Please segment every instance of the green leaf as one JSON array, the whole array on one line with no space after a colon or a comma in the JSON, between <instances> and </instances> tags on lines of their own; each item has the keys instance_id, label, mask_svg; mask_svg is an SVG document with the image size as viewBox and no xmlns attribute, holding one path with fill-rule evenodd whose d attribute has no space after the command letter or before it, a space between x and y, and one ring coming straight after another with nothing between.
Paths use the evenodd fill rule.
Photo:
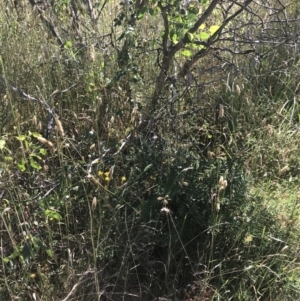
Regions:
<instances>
[{"instance_id":1,"label":"green leaf","mask_svg":"<svg viewBox=\"0 0 300 301\"><path fill-rule=\"evenodd\" d=\"M29 144L27 138L25 141L24 139L24 144L26 149L30 148L29 147Z\"/></svg>"},{"instance_id":2,"label":"green leaf","mask_svg":"<svg viewBox=\"0 0 300 301\"><path fill-rule=\"evenodd\" d=\"M179 30L185 28L185 23L183 21L179 20L178 22L174 24L176 29Z\"/></svg>"},{"instance_id":3,"label":"green leaf","mask_svg":"<svg viewBox=\"0 0 300 301\"><path fill-rule=\"evenodd\" d=\"M33 257L33 251L31 246L30 241L28 238L25 242L25 243L22 249L21 253L23 257L25 262L28 263L29 263L31 257Z\"/></svg>"},{"instance_id":4,"label":"green leaf","mask_svg":"<svg viewBox=\"0 0 300 301\"><path fill-rule=\"evenodd\" d=\"M44 212L47 217L51 219L56 219L54 220L60 221L62 218L62 216L57 212L53 210L47 209L48 210L44 210L46 211Z\"/></svg>"},{"instance_id":5,"label":"green leaf","mask_svg":"<svg viewBox=\"0 0 300 301\"><path fill-rule=\"evenodd\" d=\"M219 31L220 26L216 25L214 25L209 28L209 32L213 35L218 29Z\"/></svg>"},{"instance_id":6,"label":"green leaf","mask_svg":"<svg viewBox=\"0 0 300 301\"><path fill-rule=\"evenodd\" d=\"M143 7L137 11L137 20L138 20L142 19L146 11L148 10L147 7Z\"/></svg>"},{"instance_id":7,"label":"green leaf","mask_svg":"<svg viewBox=\"0 0 300 301\"><path fill-rule=\"evenodd\" d=\"M21 162L20 161L17 165L20 171L24 172L26 170L25 161L26 160L22 159Z\"/></svg>"},{"instance_id":8,"label":"green leaf","mask_svg":"<svg viewBox=\"0 0 300 301\"><path fill-rule=\"evenodd\" d=\"M193 43L190 44L191 49L199 49L199 45L197 45Z\"/></svg>"},{"instance_id":9,"label":"green leaf","mask_svg":"<svg viewBox=\"0 0 300 301\"><path fill-rule=\"evenodd\" d=\"M189 40L191 43L194 39L193 33L192 35L189 31L187 34L188 41Z\"/></svg>"},{"instance_id":10,"label":"green leaf","mask_svg":"<svg viewBox=\"0 0 300 301\"><path fill-rule=\"evenodd\" d=\"M37 132L32 132L31 135L36 138L41 137L43 136L39 133Z\"/></svg>"},{"instance_id":11,"label":"green leaf","mask_svg":"<svg viewBox=\"0 0 300 301\"><path fill-rule=\"evenodd\" d=\"M31 156L29 157L33 157L39 159L37 160L42 160L42 156L41 158L38 154L33 153L29 155Z\"/></svg>"},{"instance_id":12,"label":"green leaf","mask_svg":"<svg viewBox=\"0 0 300 301\"><path fill-rule=\"evenodd\" d=\"M199 12L199 8L198 7L193 5L189 5L187 9L188 11L188 16L190 20L190 16L193 18L195 15L196 17Z\"/></svg>"},{"instance_id":13,"label":"green leaf","mask_svg":"<svg viewBox=\"0 0 300 301\"><path fill-rule=\"evenodd\" d=\"M72 46L72 42L71 41L67 41L64 46L65 49L71 48Z\"/></svg>"},{"instance_id":14,"label":"green leaf","mask_svg":"<svg viewBox=\"0 0 300 301\"><path fill-rule=\"evenodd\" d=\"M33 239L32 240L34 244L38 246L43 248L44 246L44 245L40 238L35 236L31 238Z\"/></svg>"},{"instance_id":15,"label":"green leaf","mask_svg":"<svg viewBox=\"0 0 300 301\"><path fill-rule=\"evenodd\" d=\"M124 21L125 15L122 11L114 20L114 26L117 27L115 26L120 26L120 24L121 26L123 19Z\"/></svg>"},{"instance_id":16,"label":"green leaf","mask_svg":"<svg viewBox=\"0 0 300 301\"><path fill-rule=\"evenodd\" d=\"M173 35L172 35L171 39L174 44L177 44L179 39L178 40L178 36L179 35L175 34Z\"/></svg>"},{"instance_id":17,"label":"green leaf","mask_svg":"<svg viewBox=\"0 0 300 301\"><path fill-rule=\"evenodd\" d=\"M20 141L24 141L26 139L26 135L20 135L15 138Z\"/></svg>"},{"instance_id":18,"label":"green leaf","mask_svg":"<svg viewBox=\"0 0 300 301\"><path fill-rule=\"evenodd\" d=\"M7 257L5 257L3 258L2 259L4 263L9 263L10 261L11 260Z\"/></svg>"},{"instance_id":19,"label":"green leaf","mask_svg":"<svg viewBox=\"0 0 300 301\"><path fill-rule=\"evenodd\" d=\"M48 256L52 258L53 257L53 253L52 253L51 249L46 249L46 252Z\"/></svg>"},{"instance_id":20,"label":"green leaf","mask_svg":"<svg viewBox=\"0 0 300 301\"><path fill-rule=\"evenodd\" d=\"M4 147L6 142L5 140L0 140L0 149L1 151Z\"/></svg>"},{"instance_id":21,"label":"green leaf","mask_svg":"<svg viewBox=\"0 0 300 301\"><path fill-rule=\"evenodd\" d=\"M47 150L43 148L42 148L38 151L43 155L47 155Z\"/></svg>"},{"instance_id":22,"label":"green leaf","mask_svg":"<svg viewBox=\"0 0 300 301\"><path fill-rule=\"evenodd\" d=\"M34 160L33 159L33 158L28 159L30 160L30 164L32 168L33 167L35 169L40 170L42 168L41 165Z\"/></svg>"},{"instance_id":23,"label":"green leaf","mask_svg":"<svg viewBox=\"0 0 300 301\"><path fill-rule=\"evenodd\" d=\"M158 11L157 9L149 8L149 10L148 10L150 15L152 16L156 16Z\"/></svg>"},{"instance_id":24,"label":"green leaf","mask_svg":"<svg viewBox=\"0 0 300 301\"><path fill-rule=\"evenodd\" d=\"M13 160L13 158L8 156L3 158L5 159L4 160L7 162L12 162Z\"/></svg>"},{"instance_id":25,"label":"green leaf","mask_svg":"<svg viewBox=\"0 0 300 301\"><path fill-rule=\"evenodd\" d=\"M39 237L35 236L31 238L33 239L32 240L35 251L37 252L41 249L43 250L47 250L47 247L42 241Z\"/></svg>"},{"instance_id":26,"label":"green leaf","mask_svg":"<svg viewBox=\"0 0 300 301\"><path fill-rule=\"evenodd\" d=\"M191 51L187 50L183 50L182 53L182 55L188 57L192 56L192 55Z\"/></svg>"},{"instance_id":27,"label":"green leaf","mask_svg":"<svg viewBox=\"0 0 300 301\"><path fill-rule=\"evenodd\" d=\"M178 36L176 31L174 30L176 29L172 29L170 32L170 38L174 44L177 44L178 40Z\"/></svg>"},{"instance_id":28,"label":"green leaf","mask_svg":"<svg viewBox=\"0 0 300 301\"><path fill-rule=\"evenodd\" d=\"M202 32L201 32L199 36L201 40L205 40L209 39L210 35L208 33Z\"/></svg>"},{"instance_id":29,"label":"green leaf","mask_svg":"<svg viewBox=\"0 0 300 301\"><path fill-rule=\"evenodd\" d=\"M13 251L13 253L12 253L8 256L4 258L1 259L6 263L7 263L11 261L16 259L19 255L19 251L18 247L15 247Z\"/></svg>"}]
</instances>

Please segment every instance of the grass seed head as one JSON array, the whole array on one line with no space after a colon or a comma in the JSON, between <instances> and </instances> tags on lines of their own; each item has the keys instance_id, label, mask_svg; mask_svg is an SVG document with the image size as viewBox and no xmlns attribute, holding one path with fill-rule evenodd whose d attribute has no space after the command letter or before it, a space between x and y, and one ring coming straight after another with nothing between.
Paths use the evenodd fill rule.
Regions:
<instances>
[{"instance_id":1,"label":"grass seed head","mask_svg":"<svg viewBox=\"0 0 300 301\"><path fill-rule=\"evenodd\" d=\"M110 171L109 169L109 174L108 175L109 179L113 179L114 170L114 166L111 166Z\"/></svg>"},{"instance_id":2,"label":"grass seed head","mask_svg":"<svg viewBox=\"0 0 300 301\"><path fill-rule=\"evenodd\" d=\"M95 196L92 201L92 210L96 210L95 209L97 205L97 199Z\"/></svg>"},{"instance_id":3,"label":"grass seed head","mask_svg":"<svg viewBox=\"0 0 300 301\"><path fill-rule=\"evenodd\" d=\"M64 136L64 130L61 122L58 117L57 115L55 118L55 122L57 130L62 137Z\"/></svg>"},{"instance_id":4,"label":"grass seed head","mask_svg":"<svg viewBox=\"0 0 300 301\"><path fill-rule=\"evenodd\" d=\"M54 147L53 143L43 137L37 137L37 140L44 145L50 148L54 148Z\"/></svg>"},{"instance_id":5,"label":"grass seed head","mask_svg":"<svg viewBox=\"0 0 300 301\"><path fill-rule=\"evenodd\" d=\"M35 114L32 118L32 124L36 126L37 126L38 122L37 124L37 117Z\"/></svg>"},{"instance_id":6,"label":"grass seed head","mask_svg":"<svg viewBox=\"0 0 300 301\"><path fill-rule=\"evenodd\" d=\"M91 62L94 62L95 60L95 50L94 45L91 45L89 51L89 58Z\"/></svg>"},{"instance_id":7,"label":"grass seed head","mask_svg":"<svg viewBox=\"0 0 300 301\"><path fill-rule=\"evenodd\" d=\"M219 110L219 118L223 118L224 116L224 106L221 104L220 103Z\"/></svg>"}]
</instances>

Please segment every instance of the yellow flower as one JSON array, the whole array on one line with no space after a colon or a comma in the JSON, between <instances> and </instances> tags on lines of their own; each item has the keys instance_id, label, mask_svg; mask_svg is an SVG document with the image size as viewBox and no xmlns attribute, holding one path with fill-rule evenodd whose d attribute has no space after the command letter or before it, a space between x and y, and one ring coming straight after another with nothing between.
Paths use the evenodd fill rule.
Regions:
<instances>
[{"instance_id":1,"label":"yellow flower","mask_svg":"<svg viewBox=\"0 0 300 301\"><path fill-rule=\"evenodd\" d=\"M244 240L244 243L248 244L249 243L253 241L253 236L251 234L247 234L247 235Z\"/></svg>"},{"instance_id":2,"label":"yellow flower","mask_svg":"<svg viewBox=\"0 0 300 301\"><path fill-rule=\"evenodd\" d=\"M106 172L104 173L105 177L109 177L109 172Z\"/></svg>"},{"instance_id":3,"label":"yellow flower","mask_svg":"<svg viewBox=\"0 0 300 301\"><path fill-rule=\"evenodd\" d=\"M98 176L100 177L103 176L103 173L100 169L98 172Z\"/></svg>"},{"instance_id":4,"label":"yellow flower","mask_svg":"<svg viewBox=\"0 0 300 301\"><path fill-rule=\"evenodd\" d=\"M122 176L121 179L122 182L126 181L126 177L124 176Z\"/></svg>"},{"instance_id":5,"label":"yellow flower","mask_svg":"<svg viewBox=\"0 0 300 301\"><path fill-rule=\"evenodd\" d=\"M109 181L110 179L107 175L105 178L105 181Z\"/></svg>"}]
</instances>

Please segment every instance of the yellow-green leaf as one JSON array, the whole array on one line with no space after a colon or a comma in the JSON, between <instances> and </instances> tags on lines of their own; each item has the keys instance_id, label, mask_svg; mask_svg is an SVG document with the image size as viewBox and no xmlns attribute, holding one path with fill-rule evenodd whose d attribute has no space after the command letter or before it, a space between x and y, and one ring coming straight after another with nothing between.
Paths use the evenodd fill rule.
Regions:
<instances>
[{"instance_id":1,"label":"yellow-green leaf","mask_svg":"<svg viewBox=\"0 0 300 301\"><path fill-rule=\"evenodd\" d=\"M218 29L219 31L220 26L216 25L214 25L209 28L209 32L213 35Z\"/></svg>"},{"instance_id":2,"label":"yellow-green leaf","mask_svg":"<svg viewBox=\"0 0 300 301\"><path fill-rule=\"evenodd\" d=\"M30 157L34 157L40 160L42 160L42 158L37 154L32 153L31 155L30 153Z\"/></svg>"},{"instance_id":3,"label":"yellow-green leaf","mask_svg":"<svg viewBox=\"0 0 300 301\"><path fill-rule=\"evenodd\" d=\"M26 136L24 135L20 135L15 138L20 141L24 141L26 138Z\"/></svg>"},{"instance_id":4,"label":"yellow-green leaf","mask_svg":"<svg viewBox=\"0 0 300 301\"><path fill-rule=\"evenodd\" d=\"M182 55L188 57L192 56L192 55L191 51L187 50L183 50L182 53Z\"/></svg>"},{"instance_id":5,"label":"yellow-green leaf","mask_svg":"<svg viewBox=\"0 0 300 301\"><path fill-rule=\"evenodd\" d=\"M30 159L30 163L31 167L33 167L35 169L40 170L42 168L39 163L38 163L34 160L31 158Z\"/></svg>"},{"instance_id":6,"label":"yellow-green leaf","mask_svg":"<svg viewBox=\"0 0 300 301\"><path fill-rule=\"evenodd\" d=\"M187 35L188 40L191 42L195 39L194 38L193 34L192 34L188 32Z\"/></svg>"},{"instance_id":7,"label":"yellow-green leaf","mask_svg":"<svg viewBox=\"0 0 300 301\"><path fill-rule=\"evenodd\" d=\"M20 161L17 165L20 171L22 171L22 172L26 170L25 162L26 161L22 159L21 162Z\"/></svg>"},{"instance_id":8,"label":"yellow-green leaf","mask_svg":"<svg viewBox=\"0 0 300 301\"><path fill-rule=\"evenodd\" d=\"M37 138L43 136L39 133L37 132L33 132L31 133L33 137Z\"/></svg>"},{"instance_id":9,"label":"yellow-green leaf","mask_svg":"<svg viewBox=\"0 0 300 301\"><path fill-rule=\"evenodd\" d=\"M205 40L209 39L210 35L208 33L202 32L201 32L199 36L201 40Z\"/></svg>"},{"instance_id":10,"label":"yellow-green leaf","mask_svg":"<svg viewBox=\"0 0 300 301\"><path fill-rule=\"evenodd\" d=\"M56 221L60 221L62 219L61 215L57 212L53 210L47 209L46 211L45 209L45 214L48 218L58 220Z\"/></svg>"},{"instance_id":11,"label":"yellow-green leaf","mask_svg":"<svg viewBox=\"0 0 300 301\"><path fill-rule=\"evenodd\" d=\"M43 148L42 148L38 151L43 155L47 155L47 150Z\"/></svg>"}]
</instances>

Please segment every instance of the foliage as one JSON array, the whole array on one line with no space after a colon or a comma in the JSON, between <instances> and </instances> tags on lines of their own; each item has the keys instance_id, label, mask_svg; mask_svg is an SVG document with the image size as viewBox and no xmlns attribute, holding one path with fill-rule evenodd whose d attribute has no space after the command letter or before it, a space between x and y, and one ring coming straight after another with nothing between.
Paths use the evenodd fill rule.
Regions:
<instances>
[{"instance_id":1,"label":"foliage","mask_svg":"<svg viewBox=\"0 0 300 301\"><path fill-rule=\"evenodd\" d=\"M117 4L111 1L94 2L60 1L48 2L31 0L0 4L1 47L0 74L0 195L1 253L0 300L47 300L160 300L299 300L299 242L298 149L298 37L297 2L288 4L275 0L271 3L203 1L124 1Z\"/></svg>"}]
</instances>

